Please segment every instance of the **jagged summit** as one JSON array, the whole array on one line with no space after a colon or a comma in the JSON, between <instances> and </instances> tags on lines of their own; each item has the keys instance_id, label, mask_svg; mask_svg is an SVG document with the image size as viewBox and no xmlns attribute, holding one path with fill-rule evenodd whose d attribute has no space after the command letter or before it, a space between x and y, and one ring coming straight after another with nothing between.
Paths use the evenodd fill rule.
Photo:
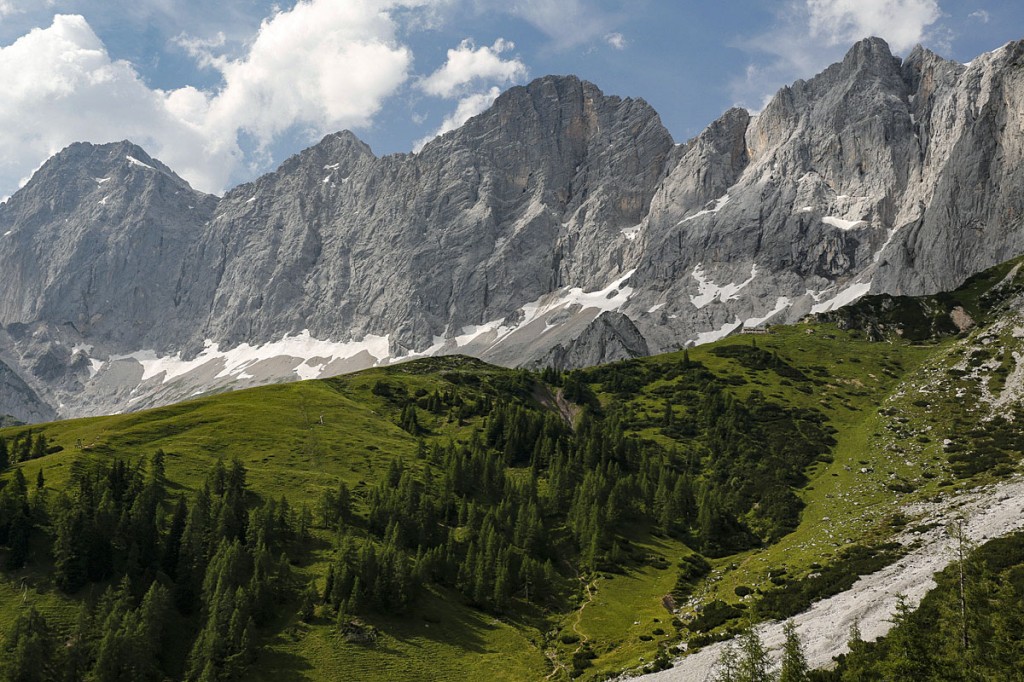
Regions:
<instances>
[{"instance_id":1,"label":"jagged summit","mask_svg":"<svg viewBox=\"0 0 1024 682\"><path fill-rule=\"evenodd\" d=\"M71 412L118 409L153 404L217 387L321 375L426 354L465 353L503 364L598 362L713 340L747 325L796 320L807 313L831 310L870 292L913 294L952 289L968 276L1024 250L1022 179L1024 150L1022 43L1012 43L962 66L919 48L900 61L881 39L858 41L841 62L782 89L758 115L732 108L692 140L678 146L646 101L605 95L597 86L572 76L547 76L503 93L492 107L414 153L378 157L350 131L335 133L285 161L277 170L231 190L221 199L196 192L159 162L129 143L73 145L53 158L0 211L0 268L13 277L0 296L0 344L21 360L12 363L34 391ZM31 370L46 353L55 353L44 378Z\"/></svg>"}]
</instances>

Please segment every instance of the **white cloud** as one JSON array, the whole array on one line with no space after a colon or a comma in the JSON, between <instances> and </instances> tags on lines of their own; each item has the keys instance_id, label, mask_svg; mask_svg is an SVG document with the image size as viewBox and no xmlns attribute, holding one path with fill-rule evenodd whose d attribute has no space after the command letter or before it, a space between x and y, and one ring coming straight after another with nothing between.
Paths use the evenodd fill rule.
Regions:
<instances>
[{"instance_id":1,"label":"white cloud","mask_svg":"<svg viewBox=\"0 0 1024 682\"><path fill-rule=\"evenodd\" d=\"M425 145L436 137L459 127L471 118L481 113L491 106L501 92L499 87L495 86L486 92L469 95L460 99L455 111L444 119L440 127L434 132L417 141L414 146L414 151L419 152Z\"/></svg>"},{"instance_id":2,"label":"white cloud","mask_svg":"<svg viewBox=\"0 0 1024 682\"><path fill-rule=\"evenodd\" d=\"M608 34L615 22L611 16L592 3L581 0L516 0L506 10L530 23L553 40L557 46L564 49L587 43Z\"/></svg>"},{"instance_id":3,"label":"white cloud","mask_svg":"<svg viewBox=\"0 0 1024 682\"><path fill-rule=\"evenodd\" d=\"M224 32L218 31L213 38L201 38L189 36L183 33L170 41L180 47L195 60L201 68L213 68L217 66L222 66L226 63L225 59L215 53L216 49L223 48L227 40Z\"/></svg>"},{"instance_id":4,"label":"white cloud","mask_svg":"<svg viewBox=\"0 0 1024 682\"><path fill-rule=\"evenodd\" d=\"M618 50L623 50L628 46L628 42L621 32L612 32L604 36L604 40L612 47Z\"/></svg>"},{"instance_id":5,"label":"white cloud","mask_svg":"<svg viewBox=\"0 0 1024 682\"><path fill-rule=\"evenodd\" d=\"M444 119L438 129L414 143L414 151L419 152L425 144L434 138L459 127L471 118L487 109L499 95L503 86L521 82L528 77L528 69L520 59L502 59L501 54L514 49L514 43L500 38L491 46L477 48L471 39L463 40L457 48L448 50L446 62L432 74L419 82L418 87L427 94L437 97L458 100L455 110Z\"/></svg>"},{"instance_id":6,"label":"white cloud","mask_svg":"<svg viewBox=\"0 0 1024 682\"><path fill-rule=\"evenodd\" d=\"M810 33L812 37L825 39L827 45L847 44L868 36L878 36L888 41L894 51L903 52L921 41L925 33L925 29L939 19L941 13L937 0L807 0Z\"/></svg>"},{"instance_id":7,"label":"white cloud","mask_svg":"<svg viewBox=\"0 0 1024 682\"><path fill-rule=\"evenodd\" d=\"M482 82L496 82L500 84L519 82L527 76L527 67L518 59L503 60L500 54L514 49L514 43L500 38L492 45L477 48L471 39L464 39L457 48L448 50L445 64L419 83L419 87L426 93L435 96L449 98L463 92L467 85Z\"/></svg>"},{"instance_id":8,"label":"white cloud","mask_svg":"<svg viewBox=\"0 0 1024 682\"><path fill-rule=\"evenodd\" d=\"M240 129L251 134L263 145L267 145L279 134L296 125L304 125L318 132L368 125L383 103L408 77L412 61L412 52L396 41L394 20L386 10L400 6L410 6L424 3L398 0L310 0L299 2L291 11L279 13L265 21L245 58L215 65L223 74L225 86L209 101L207 125L220 138Z\"/></svg>"},{"instance_id":9,"label":"white cloud","mask_svg":"<svg viewBox=\"0 0 1024 682\"><path fill-rule=\"evenodd\" d=\"M202 131L174 112L169 94L148 88L130 64L111 59L102 43L82 16L57 14L49 27L36 29L6 47L0 47L0 90L5 94L0 102L0 144L5 151L0 160L0 189L13 188L48 157L73 141L86 140L104 142L129 138L145 146L169 164L192 176L199 186L210 188L224 175L207 169L232 166L237 148L208 149L208 142Z\"/></svg>"},{"instance_id":10,"label":"white cloud","mask_svg":"<svg viewBox=\"0 0 1024 682\"><path fill-rule=\"evenodd\" d=\"M82 15L57 15L49 27L35 29L0 50L0 141L4 154L0 161L0 193L5 193L54 152L75 141L104 142L129 138L168 164L199 189L218 192L226 187L245 159L239 144L240 135L247 135L259 145L256 155L267 156L266 148L282 135L299 129L311 138L342 128L367 127L386 100L409 79L413 53L396 38L396 16L408 10L428 9L447 0L300 0L290 11L279 11L263 22L241 58L231 59L215 54L222 37L204 41L182 37L177 40L201 65L221 72L222 84L215 92L186 87L170 91L150 88L130 63L112 59L101 41Z\"/></svg>"},{"instance_id":11,"label":"white cloud","mask_svg":"<svg viewBox=\"0 0 1024 682\"><path fill-rule=\"evenodd\" d=\"M991 18L990 14L988 11L981 9L970 13L968 17L972 19L976 19L982 23L986 24L990 22Z\"/></svg>"},{"instance_id":12,"label":"white cloud","mask_svg":"<svg viewBox=\"0 0 1024 682\"><path fill-rule=\"evenodd\" d=\"M756 110L761 109L780 87L801 78L810 78L831 63L840 60L853 43L867 36L877 36L886 40L894 52L904 53L917 43L928 43L940 51L949 46L949 32L935 26L942 14L937 0L789 0L776 8L776 21L761 33L733 42L733 46L753 54L751 62L742 75L733 79L729 85L735 103Z\"/></svg>"}]
</instances>

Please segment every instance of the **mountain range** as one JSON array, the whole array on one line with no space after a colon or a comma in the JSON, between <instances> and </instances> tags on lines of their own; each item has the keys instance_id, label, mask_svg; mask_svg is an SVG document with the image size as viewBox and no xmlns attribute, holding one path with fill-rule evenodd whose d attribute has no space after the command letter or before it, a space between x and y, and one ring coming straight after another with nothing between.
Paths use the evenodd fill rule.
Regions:
<instances>
[{"instance_id":1,"label":"mountain range","mask_svg":"<svg viewBox=\"0 0 1024 682\"><path fill-rule=\"evenodd\" d=\"M489 109L415 153L378 157L350 132L336 133L289 159L275 171L217 197L196 191L166 166L132 143L73 144L46 162L0 209L0 379L7 387L0 410L26 422L131 410L216 391L299 378L317 378L421 356L460 353L508 366L571 368L655 353L715 340L738 330L834 310L869 293L920 295L953 289L969 276L1023 252L1024 41L1010 43L967 64L954 63L918 46L902 60L879 38L859 41L841 62L779 91L759 114L732 108L694 139L677 145L647 102L610 96L577 77L545 77L502 94Z\"/></svg>"}]
</instances>

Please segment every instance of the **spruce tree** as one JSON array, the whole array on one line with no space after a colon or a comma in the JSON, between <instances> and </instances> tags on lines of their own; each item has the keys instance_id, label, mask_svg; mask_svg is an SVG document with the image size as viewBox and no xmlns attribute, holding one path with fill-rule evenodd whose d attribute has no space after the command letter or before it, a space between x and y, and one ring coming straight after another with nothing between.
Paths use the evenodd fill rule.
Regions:
<instances>
[{"instance_id":1,"label":"spruce tree","mask_svg":"<svg viewBox=\"0 0 1024 682\"><path fill-rule=\"evenodd\" d=\"M713 682L739 682L739 662L736 650L731 642L727 642L723 646L714 668L715 674L713 678Z\"/></svg>"},{"instance_id":2,"label":"spruce tree","mask_svg":"<svg viewBox=\"0 0 1024 682\"><path fill-rule=\"evenodd\" d=\"M768 652L755 629L751 625L740 637L741 656L738 667L738 682L772 682L773 678L771 671L771 660Z\"/></svg>"},{"instance_id":3,"label":"spruce tree","mask_svg":"<svg viewBox=\"0 0 1024 682\"><path fill-rule=\"evenodd\" d=\"M20 614L9 634L0 647L0 679L21 682L48 682L56 676L56 657L58 653L55 639L45 619L33 606L27 611Z\"/></svg>"},{"instance_id":4,"label":"spruce tree","mask_svg":"<svg viewBox=\"0 0 1024 682\"><path fill-rule=\"evenodd\" d=\"M807 682L809 678L809 668L803 650L802 644L797 633L794 622L790 620L784 624L783 631L785 639L783 647L781 670L779 682Z\"/></svg>"}]
</instances>

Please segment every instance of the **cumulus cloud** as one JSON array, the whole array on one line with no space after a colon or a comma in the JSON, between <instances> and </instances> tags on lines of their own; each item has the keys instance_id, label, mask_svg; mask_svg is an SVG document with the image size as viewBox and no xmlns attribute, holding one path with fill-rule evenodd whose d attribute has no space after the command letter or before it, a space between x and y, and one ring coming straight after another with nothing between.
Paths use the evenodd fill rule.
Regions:
<instances>
[{"instance_id":1,"label":"cumulus cloud","mask_svg":"<svg viewBox=\"0 0 1024 682\"><path fill-rule=\"evenodd\" d=\"M734 41L732 45L754 55L744 73L731 81L729 87L735 102L754 110L762 108L778 88L797 79L813 76L829 64L839 60L854 42L868 36L877 36L886 40L895 53L905 52L918 43L930 43L933 48L944 50L950 42L948 32L935 27L942 15L938 0L789 0L778 7L774 23L761 33Z\"/></svg>"},{"instance_id":2,"label":"cumulus cloud","mask_svg":"<svg viewBox=\"0 0 1024 682\"><path fill-rule=\"evenodd\" d=\"M807 0L810 33L813 38L821 38L830 46L847 44L868 36L878 36L886 39L895 51L901 52L910 48L922 40L926 29L942 15L937 0Z\"/></svg>"},{"instance_id":3,"label":"cumulus cloud","mask_svg":"<svg viewBox=\"0 0 1024 682\"><path fill-rule=\"evenodd\" d=\"M435 96L449 98L459 94L468 86L482 82L496 82L500 84L517 82L526 77L527 67L518 59L502 59L500 54L514 49L514 43L499 38L493 45L477 48L471 39L464 39L457 48L448 50L445 64L419 83L419 87L426 93Z\"/></svg>"},{"instance_id":4,"label":"cumulus cloud","mask_svg":"<svg viewBox=\"0 0 1024 682\"><path fill-rule=\"evenodd\" d=\"M50 27L36 29L0 50L0 90L5 94L0 104L0 143L5 151L0 160L0 186L12 189L49 156L76 140L89 140L101 142L131 138L193 177L199 186L214 187L218 175L205 170L212 166L232 166L236 148L208 149L204 132L173 112L170 94L149 88L129 63L111 59L103 44L82 16L56 15Z\"/></svg>"},{"instance_id":5,"label":"cumulus cloud","mask_svg":"<svg viewBox=\"0 0 1024 682\"><path fill-rule=\"evenodd\" d=\"M415 142L413 150L417 152L428 142L434 138L458 127L490 106L501 92L501 86L521 82L527 78L528 70L525 64L517 58L503 59L501 54L514 49L514 43L500 38L491 46L477 48L471 39L463 40L457 48L448 50L446 62L432 74L419 82L418 86L426 94L447 99L459 99L455 110L444 118L441 125L434 132Z\"/></svg>"},{"instance_id":6,"label":"cumulus cloud","mask_svg":"<svg viewBox=\"0 0 1024 682\"><path fill-rule=\"evenodd\" d=\"M238 142L243 135L263 150L288 131L301 130L310 138L338 129L368 126L386 101L411 76L412 52L396 38L396 13L429 6L436 0L300 0L290 11L279 11L264 21L242 57L229 58L217 53L224 40L219 36L205 42L182 36L176 42L203 66L219 71L222 83L215 91L186 87L169 91L149 87L130 63L110 58L105 46L81 15L57 15L49 27L35 29L0 51L0 142L5 152L0 162L0 187L10 189L49 156L75 140L103 142L127 138L141 144L201 190L217 192L225 188L246 158Z\"/></svg>"},{"instance_id":7,"label":"cumulus cloud","mask_svg":"<svg viewBox=\"0 0 1024 682\"><path fill-rule=\"evenodd\" d=\"M469 95L460 99L454 112L445 117L440 127L435 131L417 141L414 145L414 151L418 152L429 142L435 138L461 126L471 118L481 113L491 106L496 98L500 95L501 91L500 87L494 86L485 92Z\"/></svg>"},{"instance_id":8,"label":"cumulus cloud","mask_svg":"<svg viewBox=\"0 0 1024 682\"><path fill-rule=\"evenodd\" d=\"M604 39L608 45L618 50L623 50L628 46L628 42L621 32L612 32L604 36Z\"/></svg>"},{"instance_id":9,"label":"cumulus cloud","mask_svg":"<svg viewBox=\"0 0 1024 682\"><path fill-rule=\"evenodd\" d=\"M396 41L394 20L385 10L390 7L405 6L417 3L380 0L353 0L346 2L331 0L312 0L298 3L291 11L279 13L264 22L248 54L242 59L214 64L222 72L225 85L209 102L207 125L219 138L239 129L251 134L263 145L269 144L275 136L296 125L305 125L318 132L368 125L383 103L408 78L412 60L411 50Z\"/></svg>"}]
</instances>

